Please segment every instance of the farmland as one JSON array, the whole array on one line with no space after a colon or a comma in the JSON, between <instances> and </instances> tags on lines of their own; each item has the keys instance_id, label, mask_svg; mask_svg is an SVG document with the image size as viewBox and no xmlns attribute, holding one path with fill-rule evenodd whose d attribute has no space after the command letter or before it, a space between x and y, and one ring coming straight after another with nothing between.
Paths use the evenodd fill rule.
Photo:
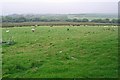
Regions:
<instances>
[{"instance_id":1,"label":"farmland","mask_svg":"<svg viewBox=\"0 0 120 80\"><path fill-rule=\"evenodd\" d=\"M118 43L118 28L109 26L110 27L98 26L52 26L54 27L46 26L38 26L35 28L35 32L32 32L30 26L26 26L22 27L18 27L8 28L10 33L6 33L6 28L2 28L2 35L3 41L8 41L10 37L13 42L13 44L2 44L2 60L3 78L84 78L88 77L93 78L116 78L118 73Z\"/></svg>"}]
</instances>

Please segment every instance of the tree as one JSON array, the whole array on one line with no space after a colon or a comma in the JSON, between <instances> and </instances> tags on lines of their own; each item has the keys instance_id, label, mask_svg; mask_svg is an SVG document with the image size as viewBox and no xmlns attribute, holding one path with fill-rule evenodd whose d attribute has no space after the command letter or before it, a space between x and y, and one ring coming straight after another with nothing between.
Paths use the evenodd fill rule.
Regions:
<instances>
[{"instance_id":1,"label":"tree","mask_svg":"<svg viewBox=\"0 0 120 80\"><path fill-rule=\"evenodd\" d=\"M113 19L112 18L111 23L118 23L118 20L117 19Z\"/></svg>"},{"instance_id":2,"label":"tree","mask_svg":"<svg viewBox=\"0 0 120 80\"><path fill-rule=\"evenodd\" d=\"M89 20L85 18L80 21L84 22L89 22Z\"/></svg>"},{"instance_id":3,"label":"tree","mask_svg":"<svg viewBox=\"0 0 120 80\"><path fill-rule=\"evenodd\" d=\"M91 22L102 23L103 22L102 19L95 19L91 20Z\"/></svg>"},{"instance_id":4,"label":"tree","mask_svg":"<svg viewBox=\"0 0 120 80\"><path fill-rule=\"evenodd\" d=\"M104 19L103 18L102 23L110 23L110 21L107 17L106 19Z\"/></svg>"},{"instance_id":5,"label":"tree","mask_svg":"<svg viewBox=\"0 0 120 80\"><path fill-rule=\"evenodd\" d=\"M18 20L18 22L26 22L26 18L22 17L19 17Z\"/></svg>"}]
</instances>

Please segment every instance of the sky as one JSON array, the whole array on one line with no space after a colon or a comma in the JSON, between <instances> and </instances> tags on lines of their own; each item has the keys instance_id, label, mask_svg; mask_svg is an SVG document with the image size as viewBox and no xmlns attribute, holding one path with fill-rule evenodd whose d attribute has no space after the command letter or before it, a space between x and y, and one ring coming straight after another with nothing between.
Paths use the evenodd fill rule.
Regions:
<instances>
[{"instance_id":1,"label":"sky","mask_svg":"<svg viewBox=\"0 0 120 80\"><path fill-rule=\"evenodd\" d=\"M72 14L89 13L118 13L118 1L120 0L2 0L0 3L1 7L0 5L0 13L4 14L2 15L15 14Z\"/></svg>"}]
</instances>

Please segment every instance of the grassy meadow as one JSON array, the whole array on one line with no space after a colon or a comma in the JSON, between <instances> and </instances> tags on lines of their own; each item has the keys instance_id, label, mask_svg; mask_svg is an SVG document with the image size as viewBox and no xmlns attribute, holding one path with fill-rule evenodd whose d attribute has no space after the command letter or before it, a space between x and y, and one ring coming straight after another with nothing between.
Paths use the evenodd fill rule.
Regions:
<instances>
[{"instance_id":1,"label":"grassy meadow","mask_svg":"<svg viewBox=\"0 0 120 80\"><path fill-rule=\"evenodd\" d=\"M109 27L99 26L101 27L95 26L73 26L75 27L69 26L52 26L54 27L46 26L38 26L35 28L35 32L31 32L32 27L17 27L9 28L9 33L6 32L6 28L2 28L2 33L3 41L8 41L10 37L12 39L11 40L15 42L11 45L6 44L2 44L2 74L3 78L87 78L85 77L94 78L116 78L118 73L118 43L118 28L116 27Z\"/></svg>"}]
</instances>

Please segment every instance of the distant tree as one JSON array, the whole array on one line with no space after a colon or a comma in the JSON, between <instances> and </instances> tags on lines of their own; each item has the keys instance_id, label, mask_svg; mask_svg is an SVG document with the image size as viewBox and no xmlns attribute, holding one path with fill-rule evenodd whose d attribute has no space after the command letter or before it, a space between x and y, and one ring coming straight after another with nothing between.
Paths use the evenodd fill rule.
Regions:
<instances>
[{"instance_id":1,"label":"distant tree","mask_svg":"<svg viewBox=\"0 0 120 80\"><path fill-rule=\"evenodd\" d=\"M81 22L81 19L75 19L77 18L73 19L68 19L64 21L71 22Z\"/></svg>"},{"instance_id":2,"label":"distant tree","mask_svg":"<svg viewBox=\"0 0 120 80\"><path fill-rule=\"evenodd\" d=\"M2 22L12 22L12 17L8 16L4 16L6 17L2 17Z\"/></svg>"},{"instance_id":3,"label":"distant tree","mask_svg":"<svg viewBox=\"0 0 120 80\"><path fill-rule=\"evenodd\" d=\"M110 21L107 17L106 19L102 19L102 23L110 23Z\"/></svg>"},{"instance_id":4,"label":"distant tree","mask_svg":"<svg viewBox=\"0 0 120 80\"><path fill-rule=\"evenodd\" d=\"M68 22L72 22L74 20L70 19L65 20Z\"/></svg>"},{"instance_id":5,"label":"distant tree","mask_svg":"<svg viewBox=\"0 0 120 80\"><path fill-rule=\"evenodd\" d=\"M91 22L102 23L102 19L94 19L92 20L91 21Z\"/></svg>"},{"instance_id":6,"label":"distant tree","mask_svg":"<svg viewBox=\"0 0 120 80\"><path fill-rule=\"evenodd\" d=\"M80 21L82 22L88 22L90 21L86 18L85 18Z\"/></svg>"},{"instance_id":7,"label":"distant tree","mask_svg":"<svg viewBox=\"0 0 120 80\"><path fill-rule=\"evenodd\" d=\"M110 19L106 18L105 21L105 23L110 23Z\"/></svg>"},{"instance_id":8,"label":"distant tree","mask_svg":"<svg viewBox=\"0 0 120 80\"><path fill-rule=\"evenodd\" d=\"M112 18L111 23L118 23L118 20L117 19L113 19Z\"/></svg>"},{"instance_id":9,"label":"distant tree","mask_svg":"<svg viewBox=\"0 0 120 80\"><path fill-rule=\"evenodd\" d=\"M18 19L19 21L17 22L26 22L26 18L24 17L19 17Z\"/></svg>"},{"instance_id":10,"label":"distant tree","mask_svg":"<svg viewBox=\"0 0 120 80\"><path fill-rule=\"evenodd\" d=\"M40 18L34 18L34 21L40 21Z\"/></svg>"},{"instance_id":11,"label":"distant tree","mask_svg":"<svg viewBox=\"0 0 120 80\"><path fill-rule=\"evenodd\" d=\"M118 19L117 23L120 24L120 19Z\"/></svg>"},{"instance_id":12,"label":"distant tree","mask_svg":"<svg viewBox=\"0 0 120 80\"><path fill-rule=\"evenodd\" d=\"M73 18L73 22L77 22L79 21L75 18L74 20Z\"/></svg>"}]
</instances>

